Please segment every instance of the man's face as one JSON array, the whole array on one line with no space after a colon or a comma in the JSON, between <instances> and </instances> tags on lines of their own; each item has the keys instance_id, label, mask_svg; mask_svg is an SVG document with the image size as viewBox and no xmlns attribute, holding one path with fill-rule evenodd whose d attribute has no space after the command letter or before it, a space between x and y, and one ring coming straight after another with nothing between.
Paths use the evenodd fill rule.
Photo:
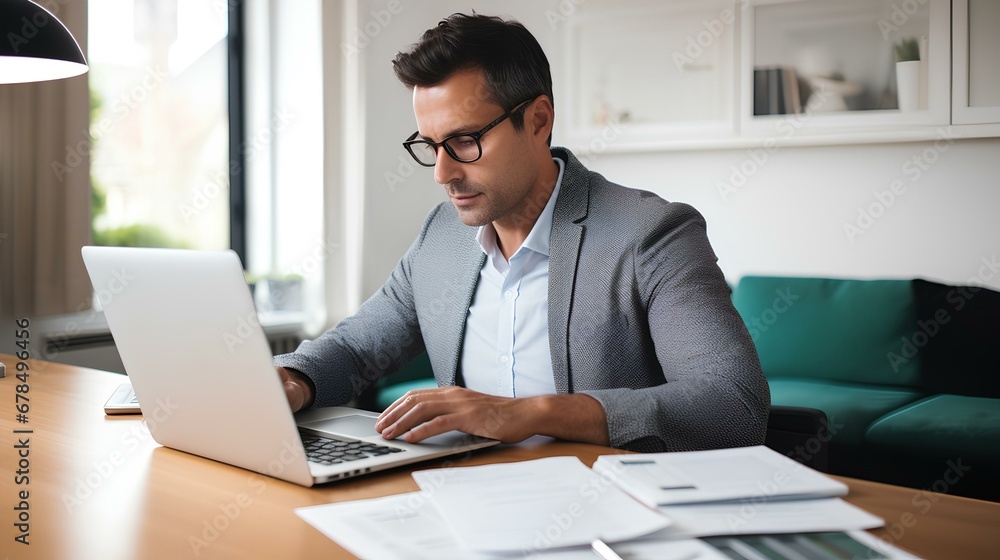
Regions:
<instances>
[{"instance_id":1,"label":"man's face","mask_svg":"<svg viewBox=\"0 0 1000 560\"><path fill-rule=\"evenodd\" d=\"M463 222L470 226L479 226L499 220L516 222L519 210L529 202L527 198L537 178L538 170L529 133L516 131L508 118L481 137L482 155L479 160L471 163L458 162L449 155L443 147L438 149L434 177L436 182L444 186ZM504 114L504 108L486 99L486 92L481 71L475 70L458 72L440 84L429 87L414 87L413 104L420 138L438 142L454 134L476 132Z\"/></svg>"}]
</instances>

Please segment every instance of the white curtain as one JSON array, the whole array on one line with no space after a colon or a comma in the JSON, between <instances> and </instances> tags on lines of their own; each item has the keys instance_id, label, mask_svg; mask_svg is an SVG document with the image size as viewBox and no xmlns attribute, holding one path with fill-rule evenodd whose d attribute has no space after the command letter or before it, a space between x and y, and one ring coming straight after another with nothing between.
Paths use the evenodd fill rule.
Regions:
<instances>
[{"instance_id":1,"label":"white curtain","mask_svg":"<svg viewBox=\"0 0 1000 560\"><path fill-rule=\"evenodd\" d=\"M89 113L88 79L86 74L75 78L43 83L0 85L0 317L4 328L11 317L34 317L88 310L91 290L79 249L90 242ZM87 0L73 0L69 2L43 2L71 31L86 52Z\"/></svg>"}]
</instances>

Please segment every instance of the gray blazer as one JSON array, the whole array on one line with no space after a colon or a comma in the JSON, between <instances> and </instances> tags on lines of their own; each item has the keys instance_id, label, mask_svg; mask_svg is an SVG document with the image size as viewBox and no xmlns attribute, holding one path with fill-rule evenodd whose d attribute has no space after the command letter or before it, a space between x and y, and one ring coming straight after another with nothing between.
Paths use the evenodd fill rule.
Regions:
<instances>
[{"instance_id":1,"label":"gray blazer","mask_svg":"<svg viewBox=\"0 0 1000 560\"><path fill-rule=\"evenodd\" d=\"M708 240L704 218L689 205L668 202L651 193L619 186L586 169L568 150L553 147L552 154L567 163L555 208L550 241L549 280L549 340L555 386L558 393L585 393L597 399L606 411L611 446L641 451L675 451L758 445L764 441L770 397L751 338L730 300L730 291ZM304 341L295 352L274 357L274 364L303 371L316 386L315 406L343 405L386 374L395 371L426 349L439 387L461 384L460 356L467 315L485 257L475 238L476 228L463 225L450 201L432 209L418 236L379 291L362 305L357 313L313 341Z\"/></svg>"}]
</instances>

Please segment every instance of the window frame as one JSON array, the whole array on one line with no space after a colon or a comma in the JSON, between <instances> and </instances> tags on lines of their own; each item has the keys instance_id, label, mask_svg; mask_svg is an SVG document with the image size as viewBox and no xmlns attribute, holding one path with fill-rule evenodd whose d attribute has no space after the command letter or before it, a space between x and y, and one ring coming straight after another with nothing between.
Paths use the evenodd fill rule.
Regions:
<instances>
[{"instance_id":1,"label":"window frame","mask_svg":"<svg viewBox=\"0 0 1000 560\"><path fill-rule=\"evenodd\" d=\"M237 253L245 269L249 270L247 249L246 206L246 154L242 147L242 143L245 136L245 43L244 39L245 23L244 2L228 2L228 32L227 36L229 145L229 203L230 225L230 249Z\"/></svg>"}]
</instances>

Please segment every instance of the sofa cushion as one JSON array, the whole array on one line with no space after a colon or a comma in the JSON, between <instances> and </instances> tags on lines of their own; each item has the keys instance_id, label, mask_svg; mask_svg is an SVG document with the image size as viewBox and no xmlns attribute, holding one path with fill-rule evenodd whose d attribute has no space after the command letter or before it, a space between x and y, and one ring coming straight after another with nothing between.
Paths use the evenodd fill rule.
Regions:
<instances>
[{"instance_id":1,"label":"sofa cushion","mask_svg":"<svg viewBox=\"0 0 1000 560\"><path fill-rule=\"evenodd\" d=\"M917 309L918 322L911 338L911 344L919 348L922 382L929 392L984 397L1000 398L1000 364L995 353L1000 346L1000 292L984 288L965 286L951 286L918 279L912 282Z\"/></svg>"},{"instance_id":2,"label":"sofa cushion","mask_svg":"<svg viewBox=\"0 0 1000 560\"><path fill-rule=\"evenodd\" d=\"M937 395L920 400L886 415L874 422L867 431L866 438L869 443L894 454L944 459L961 457L973 464L978 461L985 461L1000 466L1000 399L950 395Z\"/></svg>"},{"instance_id":3,"label":"sofa cushion","mask_svg":"<svg viewBox=\"0 0 1000 560\"><path fill-rule=\"evenodd\" d=\"M916 313L910 280L853 280L752 276L745 276L738 285L732 301L744 320L756 345L764 374L770 379L796 377L914 388L919 381L919 359L909 359L902 363L890 361L890 353L899 352L902 338L912 334L916 325Z\"/></svg>"},{"instance_id":4,"label":"sofa cushion","mask_svg":"<svg viewBox=\"0 0 1000 560\"><path fill-rule=\"evenodd\" d=\"M804 407L822 410L828 417L830 433L829 466L831 473L856 474L863 465L862 454L866 430L871 423L889 412L919 399L923 395L916 391L904 388L880 387L816 380L788 379L769 379L772 405Z\"/></svg>"},{"instance_id":5,"label":"sofa cushion","mask_svg":"<svg viewBox=\"0 0 1000 560\"><path fill-rule=\"evenodd\" d=\"M1000 400L956 395L937 395L912 403L877 420L868 430L866 436L868 466L864 477L895 484L981 499L1000 501L1000 418Z\"/></svg>"},{"instance_id":6,"label":"sofa cushion","mask_svg":"<svg viewBox=\"0 0 1000 560\"><path fill-rule=\"evenodd\" d=\"M428 354L424 352L417 356L397 371L382 377L375 386L372 407L381 412L409 390L432 388L437 386Z\"/></svg>"}]
</instances>

